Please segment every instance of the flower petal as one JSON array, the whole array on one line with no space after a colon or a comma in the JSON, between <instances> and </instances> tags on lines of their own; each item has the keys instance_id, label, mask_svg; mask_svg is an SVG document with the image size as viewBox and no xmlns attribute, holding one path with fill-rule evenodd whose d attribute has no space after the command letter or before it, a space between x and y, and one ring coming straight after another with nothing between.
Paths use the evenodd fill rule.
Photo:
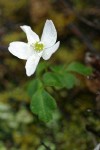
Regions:
<instances>
[{"instance_id":1,"label":"flower petal","mask_svg":"<svg viewBox=\"0 0 100 150\"><path fill-rule=\"evenodd\" d=\"M27 44L23 42L16 42L18 41L10 43L9 47L8 48L9 51L15 56L21 59L28 59L29 56L32 55L33 52L31 48L29 48L28 44Z\"/></svg>"},{"instance_id":2,"label":"flower petal","mask_svg":"<svg viewBox=\"0 0 100 150\"><path fill-rule=\"evenodd\" d=\"M100 142L95 148L94 150L100 150Z\"/></svg>"},{"instance_id":3,"label":"flower petal","mask_svg":"<svg viewBox=\"0 0 100 150\"><path fill-rule=\"evenodd\" d=\"M56 52L56 50L59 48L60 42L59 40L56 44L49 48L45 49L44 50L42 56L42 57L44 60L48 60L51 56L52 54Z\"/></svg>"},{"instance_id":4,"label":"flower petal","mask_svg":"<svg viewBox=\"0 0 100 150\"><path fill-rule=\"evenodd\" d=\"M29 43L31 44L36 42L39 41L39 37L36 33L32 31L31 27L29 26L23 25L25 26L20 26L21 28L26 34L28 42Z\"/></svg>"},{"instance_id":5,"label":"flower petal","mask_svg":"<svg viewBox=\"0 0 100 150\"><path fill-rule=\"evenodd\" d=\"M26 68L26 72L27 76L31 76L33 73L34 75L34 73L39 62L40 58L38 55L32 55L34 56L30 56L26 63L25 68Z\"/></svg>"},{"instance_id":6,"label":"flower petal","mask_svg":"<svg viewBox=\"0 0 100 150\"><path fill-rule=\"evenodd\" d=\"M57 39L57 32L53 23L51 20L47 20L44 27L42 35L41 40L45 45L46 48L50 47L55 44L55 43Z\"/></svg>"}]
</instances>

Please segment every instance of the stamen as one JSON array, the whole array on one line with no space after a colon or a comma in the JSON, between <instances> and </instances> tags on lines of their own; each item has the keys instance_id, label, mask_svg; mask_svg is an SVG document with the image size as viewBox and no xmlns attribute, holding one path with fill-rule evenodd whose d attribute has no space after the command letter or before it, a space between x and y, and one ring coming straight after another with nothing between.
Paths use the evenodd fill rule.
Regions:
<instances>
[{"instance_id":1,"label":"stamen","mask_svg":"<svg viewBox=\"0 0 100 150\"><path fill-rule=\"evenodd\" d=\"M44 48L44 44L40 42L37 42L31 46L33 47L35 51L39 52L43 50Z\"/></svg>"}]
</instances>

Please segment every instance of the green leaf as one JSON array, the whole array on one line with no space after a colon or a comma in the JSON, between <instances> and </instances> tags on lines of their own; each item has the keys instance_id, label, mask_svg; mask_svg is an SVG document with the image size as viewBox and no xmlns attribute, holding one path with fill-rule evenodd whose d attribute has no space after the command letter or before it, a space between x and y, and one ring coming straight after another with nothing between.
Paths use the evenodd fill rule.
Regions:
<instances>
[{"instance_id":1,"label":"green leaf","mask_svg":"<svg viewBox=\"0 0 100 150\"><path fill-rule=\"evenodd\" d=\"M35 79L33 80L29 83L28 88L27 90L30 97L32 97L34 93L43 87L43 86L40 80L39 79Z\"/></svg>"},{"instance_id":2,"label":"green leaf","mask_svg":"<svg viewBox=\"0 0 100 150\"><path fill-rule=\"evenodd\" d=\"M70 64L69 65L66 70L69 72L75 72L86 76L92 74L92 68L86 66L78 62L74 62Z\"/></svg>"},{"instance_id":3,"label":"green leaf","mask_svg":"<svg viewBox=\"0 0 100 150\"><path fill-rule=\"evenodd\" d=\"M73 88L75 85L79 83L78 79L75 77L76 76L70 73L65 73L67 74L63 74L63 82L66 88L69 89Z\"/></svg>"},{"instance_id":4,"label":"green leaf","mask_svg":"<svg viewBox=\"0 0 100 150\"><path fill-rule=\"evenodd\" d=\"M62 80L62 76L56 73L55 73L47 72L49 73L45 73L43 77L44 84L47 86L61 87L63 87L64 86L62 82L63 78Z\"/></svg>"},{"instance_id":5,"label":"green leaf","mask_svg":"<svg viewBox=\"0 0 100 150\"><path fill-rule=\"evenodd\" d=\"M55 65L49 68L54 72L59 73L61 73L65 71L64 65Z\"/></svg>"},{"instance_id":6,"label":"green leaf","mask_svg":"<svg viewBox=\"0 0 100 150\"><path fill-rule=\"evenodd\" d=\"M34 114L38 115L39 118L45 122L47 122L51 120L53 116L54 111L56 108L56 103L54 99L49 93L42 89L40 90L39 90L33 95L31 103L31 109Z\"/></svg>"},{"instance_id":7,"label":"green leaf","mask_svg":"<svg viewBox=\"0 0 100 150\"><path fill-rule=\"evenodd\" d=\"M78 80L75 76L75 75L72 74L67 72L68 73L64 72L66 73L63 72L62 74L53 73L49 72L45 74L44 73L43 80L45 85L48 86L52 86L60 88L65 88L63 87L70 89L74 87L74 84L75 86L78 82Z\"/></svg>"},{"instance_id":8,"label":"green leaf","mask_svg":"<svg viewBox=\"0 0 100 150\"><path fill-rule=\"evenodd\" d=\"M48 64L46 62L43 62L39 63L39 64L37 68L36 74L39 75L48 67Z\"/></svg>"}]
</instances>

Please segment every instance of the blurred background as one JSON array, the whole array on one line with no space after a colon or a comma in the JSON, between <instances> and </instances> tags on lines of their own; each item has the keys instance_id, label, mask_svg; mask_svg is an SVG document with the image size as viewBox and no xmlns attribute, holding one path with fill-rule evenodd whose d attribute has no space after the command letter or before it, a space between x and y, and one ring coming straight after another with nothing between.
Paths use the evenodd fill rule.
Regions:
<instances>
[{"instance_id":1,"label":"blurred background","mask_svg":"<svg viewBox=\"0 0 100 150\"><path fill-rule=\"evenodd\" d=\"M93 150L96 145L100 142L100 49L100 1L98 0L38 0L0 0L0 150ZM29 78L25 75L25 61L19 59L10 54L7 49L10 42L15 41L26 41L26 37L24 33L19 26L22 25L30 25L37 34L41 35L44 24L47 19L52 19L56 27L58 34L58 38L61 42L61 45L58 51L53 56L49 61L50 62L57 65L62 64L68 64L73 61L77 60L87 65L87 66L91 66L94 70L93 74L88 78L79 77L82 81L79 86L69 90L64 89L59 91L59 96L55 94L55 98L57 101L58 107L58 111L54 115L54 119L51 123L46 124L40 121L35 115L31 113L30 108L30 99L27 93L26 85L32 78L33 80L35 75Z\"/></svg>"}]
</instances>

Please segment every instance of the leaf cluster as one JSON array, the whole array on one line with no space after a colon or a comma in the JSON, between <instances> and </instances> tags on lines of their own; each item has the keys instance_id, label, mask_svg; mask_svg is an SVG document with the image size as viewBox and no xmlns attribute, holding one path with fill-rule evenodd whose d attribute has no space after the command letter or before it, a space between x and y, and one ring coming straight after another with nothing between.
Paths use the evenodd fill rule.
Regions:
<instances>
[{"instance_id":1,"label":"leaf cluster","mask_svg":"<svg viewBox=\"0 0 100 150\"><path fill-rule=\"evenodd\" d=\"M73 88L79 84L79 78L77 77L77 73L78 74L85 76L85 77L91 74L92 73L92 69L78 62L72 62L72 63L67 66L68 67L62 65L58 65L50 67L49 65L49 69L51 71L46 71L44 70L48 70L48 66L44 63L41 63L38 68L37 71L37 77L31 81L30 82L28 86L28 92L31 98L31 101L30 106L31 110L34 114L38 115L38 116L41 120L45 122L50 122L48 121L52 120L55 109L56 111L57 106L56 101L54 98L47 89L47 87L51 87L53 91L54 90L64 89L62 88L64 88L68 90Z\"/></svg>"}]
</instances>

